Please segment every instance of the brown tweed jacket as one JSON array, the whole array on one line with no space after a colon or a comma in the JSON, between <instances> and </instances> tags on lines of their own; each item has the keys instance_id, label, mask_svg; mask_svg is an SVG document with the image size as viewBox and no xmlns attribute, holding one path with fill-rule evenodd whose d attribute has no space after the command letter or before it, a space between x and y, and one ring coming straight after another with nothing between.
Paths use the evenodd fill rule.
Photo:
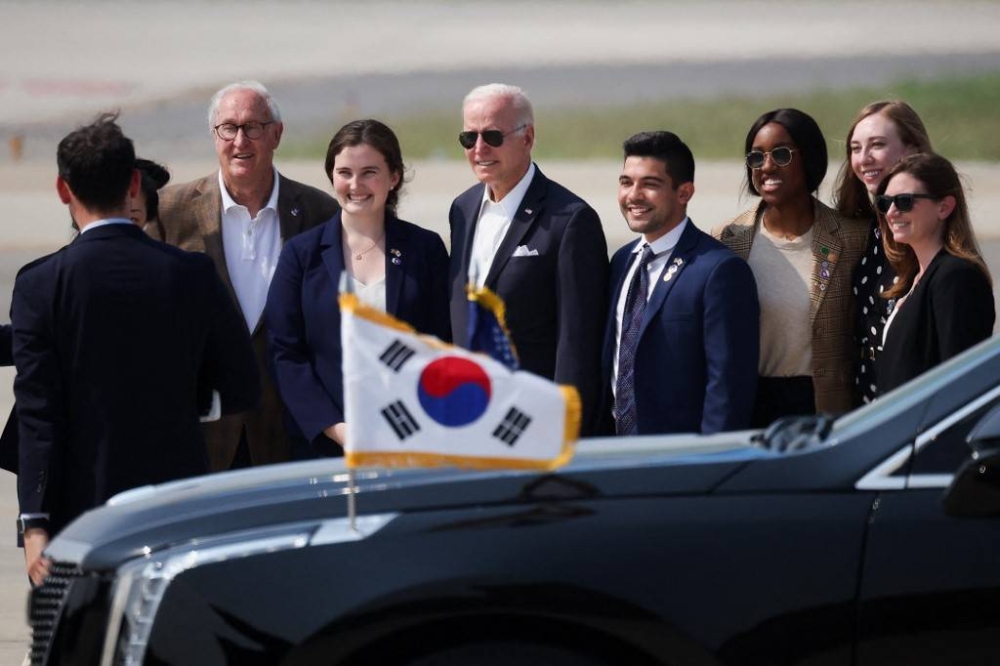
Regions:
<instances>
[{"instance_id":1,"label":"brown tweed jacket","mask_svg":"<svg viewBox=\"0 0 1000 666\"><path fill-rule=\"evenodd\" d=\"M810 296L811 304L813 384L817 411L836 415L849 411L853 407L852 386L857 352L853 334L854 301L851 282L853 270L865 251L869 227L864 222L847 218L814 198L815 220L813 231L813 267ZM756 222L766 204L761 203L712 231L715 236L744 260L748 259L757 228Z\"/></svg>"},{"instance_id":2,"label":"brown tweed jacket","mask_svg":"<svg viewBox=\"0 0 1000 666\"><path fill-rule=\"evenodd\" d=\"M233 462L244 427L253 465L281 462L290 460L290 447L282 424L282 405L268 369L266 332L261 321L252 332L252 339L262 383L261 402L256 410L225 416L221 420L203 425L203 432L208 450L210 467L213 471L228 470ZM199 180L167 187L160 192L159 221L146 225L145 231L154 238L189 251L204 252L212 258L219 274L235 304L239 306L227 268L221 230L222 202L218 176L216 172ZM323 223L333 216L338 206L331 196L317 189L288 179L279 175L279 192L278 209L281 238L285 241L303 231Z\"/></svg>"}]
</instances>

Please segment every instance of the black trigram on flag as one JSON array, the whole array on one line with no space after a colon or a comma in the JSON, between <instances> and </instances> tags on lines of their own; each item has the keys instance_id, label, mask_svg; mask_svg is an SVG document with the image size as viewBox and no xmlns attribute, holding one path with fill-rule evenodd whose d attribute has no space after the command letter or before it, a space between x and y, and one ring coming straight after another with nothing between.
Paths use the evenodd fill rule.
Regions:
<instances>
[{"instance_id":1,"label":"black trigram on flag","mask_svg":"<svg viewBox=\"0 0 1000 666\"><path fill-rule=\"evenodd\" d=\"M380 355L379 359L386 365L393 370L398 373L404 364L415 354L415 350L407 346L398 340L396 340Z\"/></svg>"},{"instance_id":2,"label":"black trigram on flag","mask_svg":"<svg viewBox=\"0 0 1000 666\"><path fill-rule=\"evenodd\" d=\"M512 407L501 422L491 434L510 446L514 445L516 441L528 427L532 419L524 413Z\"/></svg>"},{"instance_id":3,"label":"black trigram on flag","mask_svg":"<svg viewBox=\"0 0 1000 666\"><path fill-rule=\"evenodd\" d=\"M396 434L400 440L403 440L419 431L419 425L401 401L397 401L388 405L380 411L381 414Z\"/></svg>"}]
</instances>

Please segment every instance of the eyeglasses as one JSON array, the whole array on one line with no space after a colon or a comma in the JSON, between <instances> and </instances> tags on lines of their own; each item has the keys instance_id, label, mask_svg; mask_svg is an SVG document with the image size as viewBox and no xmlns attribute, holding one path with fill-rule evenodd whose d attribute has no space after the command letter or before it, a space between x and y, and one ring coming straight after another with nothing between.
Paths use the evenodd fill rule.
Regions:
<instances>
[{"instance_id":1,"label":"eyeglasses","mask_svg":"<svg viewBox=\"0 0 1000 666\"><path fill-rule=\"evenodd\" d=\"M246 138L252 140L259 139L263 134L265 127L276 121L258 122L252 121L244 124L224 123L214 126L213 129L220 138L226 141L230 141L235 140L240 130L242 130Z\"/></svg>"},{"instance_id":2,"label":"eyeglasses","mask_svg":"<svg viewBox=\"0 0 1000 666\"><path fill-rule=\"evenodd\" d=\"M754 150L746 154L746 163L749 168L754 169L759 169L763 167L768 156L769 156L777 167L784 167L791 163L793 154L796 150L786 147L778 147L771 151L763 152L758 150Z\"/></svg>"},{"instance_id":3,"label":"eyeglasses","mask_svg":"<svg viewBox=\"0 0 1000 666\"><path fill-rule=\"evenodd\" d=\"M892 196L886 195L876 196L874 203L879 212L886 215L894 203L898 212L908 212L912 210L916 199L921 199L938 200L941 198L933 195L917 193L903 193Z\"/></svg>"},{"instance_id":4,"label":"eyeglasses","mask_svg":"<svg viewBox=\"0 0 1000 666\"><path fill-rule=\"evenodd\" d=\"M486 130L481 132L473 131L463 131L458 135L459 143L466 149L472 149L476 144L479 136L481 135L485 143L493 147L498 147L502 145L506 136L513 134L527 127L525 123L508 132L504 133L499 130Z\"/></svg>"}]
</instances>

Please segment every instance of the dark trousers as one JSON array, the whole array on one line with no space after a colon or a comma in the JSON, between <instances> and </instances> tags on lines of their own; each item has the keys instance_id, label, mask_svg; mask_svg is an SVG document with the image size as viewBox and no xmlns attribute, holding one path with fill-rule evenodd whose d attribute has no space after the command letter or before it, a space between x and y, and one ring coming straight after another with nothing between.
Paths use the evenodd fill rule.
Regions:
<instances>
[{"instance_id":1,"label":"dark trousers","mask_svg":"<svg viewBox=\"0 0 1000 666\"><path fill-rule=\"evenodd\" d=\"M794 377L759 377L753 416L751 425L755 428L764 428L782 416L801 415L811 415L816 413L814 389L812 378L807 376L796 376Z\"/></svg>"}]
</instances>

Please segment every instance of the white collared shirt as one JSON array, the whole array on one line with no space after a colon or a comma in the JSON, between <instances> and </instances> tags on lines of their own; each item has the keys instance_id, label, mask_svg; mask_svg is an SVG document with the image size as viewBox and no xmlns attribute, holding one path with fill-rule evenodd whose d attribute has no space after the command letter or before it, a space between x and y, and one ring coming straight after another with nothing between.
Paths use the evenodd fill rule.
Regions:
<instances>
[{"instance_id":1,"label":"white collared shirt","mask_svg":"<svg viewBox=\"0 0 1000 666\"><path fill-rule=\"evenodd\" d=\"M270 282L274 273L281 249L281 237L277 206L279 191L279 173L274 169L274 184L267 203L252 220L248 208L235 202L227 191L220 170L219 181L222 200L222 235L225 257L230 278L249 331L253 332L262 315Z\"/></svg>"},{"instance_id":2,"label":"white collared shirt","mask_svg":"<svg viewBox=\"0 0 1000 666\"><path fill-rule=\"evenodd\" d=\"M654 257L647 266L648 286L646 297L647 303L658 283L660 276L689 221L687 216L676 227L650 244ZM640 260L642 252L647 244L644 240L640 240L631 251L632 256L630 264L616 302L616 323L615 344L613 358L612 387L613 394L616 394L619 357L623 318L629 289Z\"/></svg>"},{"instance_id":3,"label":"white collared shirt","mask_svg":"<svg viewBox=\"0 0 1000 666\"><path fill-rule=\"evenodd\" d=\"M86 226L79 232L81 235L93 229L105 226L108 226L116 224L134 224L134 222L127 218L107 218L92 222Z\"/></svg>"},{"instance_id":4,"label":"white collared shirt","mask_svg":"<svg viewBox=\"0 0 1000 666\"><path fill-rule=\"evenodd\" d=\"M511 224L536 173L535 165L531 163L526 173L513 189L501 201L493 202L490 198L490 186L485 187L478 220L476 225L469 265L468 277L470 282L474 280L477 287L483 287L497 251Z\"/></svg>"}]
</instances>

